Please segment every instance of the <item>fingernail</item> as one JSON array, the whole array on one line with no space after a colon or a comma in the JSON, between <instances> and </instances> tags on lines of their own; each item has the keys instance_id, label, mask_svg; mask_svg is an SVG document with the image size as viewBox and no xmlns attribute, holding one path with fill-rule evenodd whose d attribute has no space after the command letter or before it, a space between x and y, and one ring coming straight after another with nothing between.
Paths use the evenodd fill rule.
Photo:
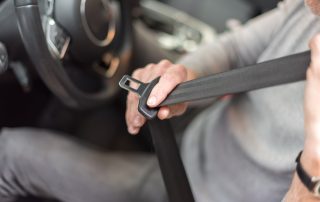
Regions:
<instances>
[{"instance_id":1,"label":"fingernail","mask_svg":"<svg viewBox=\"0 0 320 202\"><path fill-rule=\"evenodd\" d=\"M153 96L149 98L147 104L150 106L155 106L156 104L156 98L157 97Z\"/></svg>"},{"instance_id":2,"label":"fingernail","mask_svg":"<svg viewBox=\"0 0 320 202\"><path fill-rule=\"evenodd\" d=\"M137 126L137 127L142 125L142 120L140 116L136 116L134 120L134 125Z\"/></svg>"}]
</instances>

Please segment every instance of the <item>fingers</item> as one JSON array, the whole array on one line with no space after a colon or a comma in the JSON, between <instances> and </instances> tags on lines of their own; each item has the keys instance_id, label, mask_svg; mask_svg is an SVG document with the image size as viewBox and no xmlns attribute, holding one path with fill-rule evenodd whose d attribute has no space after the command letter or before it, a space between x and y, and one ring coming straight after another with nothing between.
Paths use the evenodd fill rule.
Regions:
<instances>
[{"instance_id":1,"label":"fingers","mask_svg":"<svg viewBox=\"0 0 320 202\"><path fill-rule=\"evenodd\" d=\"M140 129L144 124L146 121L146 119L137 111L138 107L138 96L135 97L137 98L131 99L131 104L128 97L126 116L126 120L128 128L128 132L133 135L135 135L139 133Z\"/></svg>"},{"instance_id":2,"label":"fingers","mask_svg":"<svg viewBox=\"0 0 320 202\"><path fill-rule=\"evenodd\" d=\"M128 129L128 132L133 135L138 134L138 133L140 130L140 129L144 124L146 120L145 119L137 110L138 108L139 96L132 92L129 92L127 98L127 107L126 114L125 116ZM133 78L140 80L143 73L143 71L142 69L138 69L132 74ZM138 87L137 84L133 83L134 84L130 84L133 88L137 88Z\"/></svg>"},{"instance_id":3,"label":"fingers","mask_svg":"<svg viewBox=\"0 0 320 202\"><path fill-rule=\"evenodd\" d=\"M186 80L187 78L187 70L181 65L172 65L161 77L159 82L154 88L150 94L149 98L147 102L148 106L150 107L154 107L158 106L161 102L163 102L169 93L180 83Z\"/></svg>"},{"instance_id":4,"label":"fingers","mask_svg":"<svg viewBox=\"0 0 320 202\"><path fill-rule=\"evenodd\" d=\"M171 67L172 63L167 60L163 60L158 63L159 64L153 65L152 66L150 65L146 66L145 70L144 68L144 77L145 77L143 82L148 83L160 76L161 76Z\"/></svg>"},{"instance_id":5,"label":"fingers","mask_svg":"<svg viewBox=\"0 0 320 202\"><path fill-rule=\"evenodd\" d=\"M133 78L137 79L145 83L148 83L157 77L161 76L159 83L155 86L150 95L147 104L153 108L158 106L177 85L183 81L187 80L187 71L185 67L181 65L177 65L173 64L167 60L162 60L159 64L151 64L142 69L138 69L132 74ZM128 132L131 134L138 134L141 127L145 124L146 120L138 111L139 98L135 93L129 92L127 99L126 122L127 122ZM162 107L159 111L157 116L161 119L167 119L176 116L180 115L186 111L187 105L185 104L181 104L173 106L167 107ZM137 88L136 84L130 85L134 88Z\"/></svg>"},{"instance_id":6,"label":"fingers","mask_svg":"<svg viewBox=\"0 0 320 202\"><path fill-rule=\"evenodd\" d=\"M158 118L162 120L167 119L169 119L175 116L179 116L183 114L186 110L187 108L187 104L185 103L180 104L171 106L169 106L161 107L158 113Z\"/></svg>"}]
</instances>

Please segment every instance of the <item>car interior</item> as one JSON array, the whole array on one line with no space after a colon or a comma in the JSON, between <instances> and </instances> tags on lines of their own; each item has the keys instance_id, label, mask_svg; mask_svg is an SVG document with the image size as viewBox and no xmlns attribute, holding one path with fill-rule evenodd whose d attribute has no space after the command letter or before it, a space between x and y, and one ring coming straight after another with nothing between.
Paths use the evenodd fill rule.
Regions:
<instances>
[{"instance_id":1,"label":"car interior","mask_svg":"<svg viewBox=\"0 0 320 202\"><path fill-rule=\"evenodd\" d=\"M22 6L25 1L20 0L0 0L0 21L1 25L0 36L0 128L13 127L30 127L51 130L80 139L84 142L97 146L109 151L121 151L132 152L136 151L153 152L153 148L148 129L144 128L137 137L130 136L126 130L125 119L126 92L120 90L117 84L124 74L130 74L137 68L166 59L176 61L185 54L194 51L203 44L214 42L219 34L233 29L252 18L277 6L278 0L130 0L34 0L40 6L35 10L27 9ZM28 198L19 200L26 202L45 201L41 199Z\"/></svg>"}]
</instances>

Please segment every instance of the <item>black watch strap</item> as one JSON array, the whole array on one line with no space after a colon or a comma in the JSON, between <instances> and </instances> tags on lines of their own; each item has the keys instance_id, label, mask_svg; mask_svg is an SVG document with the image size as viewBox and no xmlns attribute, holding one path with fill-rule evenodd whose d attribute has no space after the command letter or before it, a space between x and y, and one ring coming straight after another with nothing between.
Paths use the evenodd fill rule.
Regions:
<instances>
[{"instance_id":1,"label":"black watch strap","mask_svg":"<svg viewBox=\"0 0 320 202\"><path fill-rule=\"evenodd\" d=\"M304 170L301 164L300 160L302 153L302 151L301 151L296 159L296 164L297 162L296 169L297 173L302 183L307 187L310 192L313 192L314 190L315 185L316 187L316 182L314 182L312 181L312 177L310 177L308 173Z\"/></svg>"}]
</instances>

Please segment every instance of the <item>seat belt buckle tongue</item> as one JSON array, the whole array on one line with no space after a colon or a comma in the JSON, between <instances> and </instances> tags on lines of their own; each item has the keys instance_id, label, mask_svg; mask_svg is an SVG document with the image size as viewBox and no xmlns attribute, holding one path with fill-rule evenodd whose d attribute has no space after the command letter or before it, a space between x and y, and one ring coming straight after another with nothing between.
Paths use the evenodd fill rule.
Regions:
<instances>
[{"instance_id":1,"label":"seat belt buckle tongue","mask_svg":"<svg viewBox=\"0 0 320 202\"><path fill-rule=\"evenodd\" d=\"M155 79L149 83L144 83L127 75L126 75L120 80L119 85L120 87L130 92L137 93L140 98L139 97L138 111L146 118L150 120L155 118L157 115L159 108L151 108L147 106L147 101L152 90L159 81L161 77L159 77ZM136 88L131 85L132 84L137 84Z\"/></svg>"}]
</instances>

